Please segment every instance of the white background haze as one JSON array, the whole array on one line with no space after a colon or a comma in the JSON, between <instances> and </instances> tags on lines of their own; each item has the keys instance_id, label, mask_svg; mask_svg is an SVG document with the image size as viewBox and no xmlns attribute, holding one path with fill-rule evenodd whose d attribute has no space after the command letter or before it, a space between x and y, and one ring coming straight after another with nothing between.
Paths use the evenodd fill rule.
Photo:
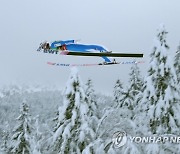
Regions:
<instances>
[{"instance_id":1,"label":"white background haze","mask_svg":"<svg viewBox=\"0 0 180 154\"><path fill-rule=\"evenodd\" d=\"M19 0L15 1L1 0L0 11L0 17L1 21L0 28L0 40L1 44L0 55L0 86L14 83L21 84L31 84L54 85L58 87L64 87L69 75L70 71L69 67L61 67L49 66L45 63L48 61L62 63L95 63L104 61L102 58L61 56L41 53L36 52L40 42L46 40L50 41L72 39L81 39L81 43L92 44L102 44L110 50L117 52L135 53L142 52L146 55L143 59L146 63L140 66L143 77L149 61L149 55L154 38L156 34L156 30L160 23L164 23L169 33L167 39L173 56L180 40L180 22L179 18L180 10L180 1L176 0L171 1L167 0L153 0L149 1L141 0L137 0L133 1L129 0L115 0L111 1L99 0L78 0L74 1L66 0L33 0L29 1ZM102 92L112 93L113 86L118 78L127 83L129 73L131 65L115 65L117 66L95 67L82 67L78 69L81 77L84 82L90 77L94 83L95 89ZM124 59L122 58L118 60L125 61L134 59L128 58Z\"/></svg>"}]
</instances>

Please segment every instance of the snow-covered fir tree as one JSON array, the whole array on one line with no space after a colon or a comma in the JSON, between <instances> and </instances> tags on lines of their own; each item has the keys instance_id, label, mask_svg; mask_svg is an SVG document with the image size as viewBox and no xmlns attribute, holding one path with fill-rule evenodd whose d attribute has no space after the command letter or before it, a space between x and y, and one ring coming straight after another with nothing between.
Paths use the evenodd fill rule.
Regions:
<instances>
[{"instance_id":1,"label":"snow-covered fir tree","mask_svg":"<svg viewBox=\"0 0 180 154\"><path fill-rule=\"evenodd\" d=\"M115 109L110 109L113 114L116 112L120 113L120 117L123 118L130 118L132 117L132 113L131 109L132 107L127 100L128 94L123 88L121 81L118 79L116 82L116 83L114 87L114 102L115 104L113 108ZM116 111L114 110L118 109L118 111Z\"/></svg>"},{"instance_id":2,"label":"snow-covered fir tree","mask_svg":"<svg viewBox=\"0 0 180 154\"><path fill-rule=\"evenodd\" d=\"M143 83L142 79L140 75L140 71L138 66L136 65L138 64L134 64L131 68L129 83L127 89L125 90L124 91L121 95L120 107L125 107L132 111L136 108L139 101L142 96L141 91L142 93L142 89ZM140 96L139 94L140 94L141 94Z\"/></svg>"},{"instance_id":3,"label":"snow-covered fir tree","mask_svg":"<svg viewBox=\"0 0 180 154\"><path fill-rule=\"evenodd\" d=\"M148 71L148 74L145 80L145 84L142 102L142 107L144 107L143 112L146 112L147 114L145 118L150 129L153 134L175 133L179 134L180 119L179 113L180 109L180 105L178 91L176 76L172 62L168 53L169 51L169 47L166 41L166 36L167 32L164 25L163 24L159 27L158 31L154 44L154 46L151 55L151 59Z\"/></svg>"},{"instance_id":4,"label":"snow-covered fir tree","mask_svg":"<svg viewBox=\"0 0 180 154\"><path fill-rule=\"evenodd\" d=\"M9 137L9 133L4 130L3 133L2 141L0 149L5 152L8 152L8 143Z\"/></svg>"},{"instance_id":5,"label":"snow-covered fir tree","mask_svg":"<svg viewBox=\"0 0 180 154\"><path fill-rule=\"evenodd\" d=\"M89 107L90 110L89 111L90 116L94 115L97 111L97 102L94 89L93 88L92 80L90 79L88 79L86 84L85 85L85 92L87 100Z\"/></svg>"},{"instance_id":6,"label":"snow-covered fir tree","mask_svg":"<svg viewBox=\"0 0 180 154\"><path fill-rule=\"evenodd\" d=\"M91 123L91 129L92 127L95 132L96 132L97 127L99 119L98 117L97 106L97 101L94 89L93 88L92 80L90 79L88 79L86 84L85 85L85 89L86 101L88 105L89 110L88 113L88 117L92 117L89 119L91 120L90 125Z\"/></svg>"},{"instance_id":7,"label":"snow-covered fir tree","mask_svg":"<svg viewBox=\"0 0 180 154\"><path fill-rule=\"evenodd\" d=\"M180 83L180 42L179 45L178 45L175 57L175 61L174 65L176 72L178 83L179 85Z\"/></svg>"},{"instance_id":8,"label":"snow-covered fir tree","mask_svg":"<svg viewBox=\"0 0 180 154\"><path fill-rule=\"evenodd\" d=\"M135 64L131 67L131 71L129 75L130 75L129 84L128 91L130 98L129 96L129 101L131 101L131 103L129 104L131 104L133 108L132 107L133 111L135 107L136 108L138 104L138 103L142 97L142 96L143 80L140 74L140 72L139 68L137 64Z\"/></svg>"},{"instance_id":9,"label":"snow-covered fir tree","mask_svg":"<svg viewBox=\"0 0 180 154\"><path fill-rule=\"evenodd\" d=\"M41 152L41 144L43 139L43 135L41 131L40 132L39 119L39 115L37 116L33 119L35 121L33 133L32 141L31 145L32 144L31 146L35 147L33 148L33 152L31 153L36 154L40 154Z\"/></svg>"},{"instance_id":10,"label":"snow-covered fir tree","mask_svg":"<svg viewBox=\"0 0 180 154\"><path fill-rule=\"evenodd\" d=\"M2 141L0 149L6 153L8 152L10 138L11 134L10 133L10 128L8 123L6 123L6 124L3 131L2 137Z\"/></svg>"},{"instance_id":11,"label":"snow-covered fir tree","mask_svg":"<svg viewBox=\"0 0 180 154\"><path fill-rule=\"evenodd\" d=\"M90 121L88 114L89 108L87 101L87 100L84 89L83 90L83 85L78 74L78 72L76 68L72 68L71 73L64 92L63 95L64 95L63 106L59 106L59 115L58 117L56 126L54 130L53 141L53 149L56 153L60 153L64 154L69 153L74 153L78 154L82 153L85 148L94 140L95 136L95 132L91 128L88 122Z\"/></svg>"},{"instance_id":12,"label":"snow-covered fir tree","mask_svg":"<svg viewBox=\"0 0 180 154\"><path fill-rule=\"evenodd\" d=\"M120 80L121 79L118 79L115 84L113 92L114 99L115 107L120 106L121 107L122 106L121 101L124 94L124 91L123 86Z\"/></svg>"},{"instance_id":13,"label":"snow-covered fir tree","mask_svg":"<svg viewBox=\"0 0 180 154\"><path fill-rule=\"evenodd\" d=\"M104 114L100 121L99 125L102 127L99 126L101 131L100 135L101 137L104 141L105 148L105 152L110 153L131 153L135 152L138 153L138 147L135 146L137 145L131 144L133 145L124 146L124 148L118 149L114 149L113 146L112 139L109 139L109 134L113 135L116 132L122 130L120 131L125 131L130 135L134 136L135 132L135 125L133 121L132 120L132 109L129 109L129 105L125 102L127 101L126 96L127 96L125 91L120 80L117 80L114 87L114 105L104 109Z\"/></svg>"},{"instance_id":14,"label":"snow-covered fir tree","mask_svg":"<svg viewBox=\"0 0 180 154\"><path fill-rule=\"evenodd\" d=\"M17 117L18 123L18 124L15 128L13 132L12 141L10 145L9 152L9 153L20 154L29 154L33 153L34 148L33 145L33 140L32 136L33 132L33 128L31 124L31 120L29 112L29 108L27 104L25 103L23 103L20 108L20 114L18 118Z\"/></svg>"},{"instance_id":15,"label":"snow-covered fir tree","mask_svg":"<svg viewBox=\"0 0 180 154\"><path fill-rule=\"evenodd\" d=\"M140 110L139 105L142 98L143 82L143 80L140 74L140 71L138 65L136 63L131 67L131 71L129 75L129 83L127 89L124 93L123 97L121 101L122 101L122 105L127 111L128 115L125 117L128 117L133 120L135 119L135 120L139 121L139 119L136 119L138 114ZM135 124L138 125L138 123ZM135 134L135 129L134 132Z\"/></svg>"},{"instance_id":16,"label":"snow-covered fir tree","mask_svg":"<svg viewBox=\"0 0 180 154\"><path fill-rule=\"evenodd\" d=\"M124 118L132 119L133 117L133 110L136 103L135 102L135 97L138 92L137 87L139 87L139 85L136 85L135 81L136 82L137 82L141 79L138 78L138 69L136 66L136 71L133 67L132 69L131 67L132 71L130 75L131 76L130 81L129 89L123 89L122 84L119 79L117 81L114 88L114 98L115 108L118 108L121 117Z\"/></svg>"}]
</instances>

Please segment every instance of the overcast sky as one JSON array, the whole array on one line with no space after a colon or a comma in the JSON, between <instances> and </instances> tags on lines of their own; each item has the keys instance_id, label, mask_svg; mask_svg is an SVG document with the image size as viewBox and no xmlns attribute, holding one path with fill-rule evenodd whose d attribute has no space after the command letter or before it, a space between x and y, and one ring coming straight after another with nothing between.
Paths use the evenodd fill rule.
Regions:
<instances>
[{"instance_id":1,"label":"overcast sky","mask_svg":"<svg viewBox=\"0 0 180 154\"><path fill-rule=\"evenodd\" d=\"M148 57L152 46L153 40L156 34L156 30L161 23L165 24L166 28L169 32L168 37L168 42L170 46L170 52L174 53L180 40L180 22L179 18L180 12L179 8L180 4L179 0L120 0L34 0L18 0L14 1L6 0L1 0L0 11L0 40L1 44L0 55L0 85L5 85L15 83L20 84L24 83L27 84L56 85L59 87L64 87L70 72L69 67L60 67L50 66L45 63L48 61L62 63L94 63L103 61L101 58L60 56L40 53L36 52L39 43L45 40L53 41L54 40L81 39L81 43L92 44L101 44L115 52L140 53L144 52L146 63L140 65L143 76L148 65L149 59ZM85 83L89 77L93 80L96 90L106 93L111 93L116 80L120 78L126 85L131 65L117 65L115 66L84 67L79 68L80 76ZM130 57L129 59L119 58L120 61L132 60Z\"/></svg>"}]
</instances>

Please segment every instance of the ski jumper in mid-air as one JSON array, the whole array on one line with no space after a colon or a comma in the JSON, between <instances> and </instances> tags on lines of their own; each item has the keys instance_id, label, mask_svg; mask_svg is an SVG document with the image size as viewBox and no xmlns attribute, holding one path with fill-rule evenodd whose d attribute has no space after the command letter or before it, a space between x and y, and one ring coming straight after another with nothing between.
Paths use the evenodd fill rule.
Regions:
<instances>
[{"instance_id":1,"label":"ski jumper in mid-air","mask_svg":"<svg viewBox=\"0 0 180 154\"><path fill-rule=\"evenodd\" d=\"M76 43L76 40L61 40L59 41L55 41L50 43L46 41L40 44L42 45L39 47L45 50L59 50L64 51L68 50L66 51L82 52L91 52L95 51L104 52L110 52L103 47L99 45L89 45ZM106 62L111 62L111 60L105 56L102 56L102 57L105 61Z\"/></svg>"}]
</instances>

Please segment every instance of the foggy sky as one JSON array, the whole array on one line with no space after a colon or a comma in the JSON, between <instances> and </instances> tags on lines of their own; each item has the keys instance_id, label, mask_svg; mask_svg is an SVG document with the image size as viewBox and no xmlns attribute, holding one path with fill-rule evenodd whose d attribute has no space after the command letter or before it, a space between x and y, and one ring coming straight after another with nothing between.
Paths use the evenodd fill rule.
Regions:
<instances>
[{"instance_id":1,"label":"foggy sky","mask_svg":"<svg viewBox=\"0 0 180 154\"><path fill-rule=\"evenodd\" d=\"M23 0L12 1L6 0L1 0L0 11L0 40L1 44L0 55L0 86L14 83L21 84L31 84L54 85L60 87L64 87L69 75L70 71L69 67L61 67L49 66L45 63L48 61L62 63L93 63L102 62L103 59L96 57L78 57L62 56L46 54L36 52L39 43L45 40L51 41L56 40L77 39L81 39L81 43L92 44L101 44L115 52L139 53L144 53L146 63L140 65L143 77L149 61L149 55L156 32L159 24L164 23L169 32L168 37L168 43L170 46L170 52L174 53L180 41L180 22L179 18L180 10L179 8L180 4L179 0L153 0L149 1L145 0L89 0L31 0L27 1ZM128 80L128 75L130 71L130 65L118 65L114 66L94 67L83 67L79 68L80 76L85 83L88 78L92 78L96 90L107 93L111 93L116 80L120 78L126 85ZM131 58L120 58L121 61L132 60Z\"/></svg>"}]
</instances>

